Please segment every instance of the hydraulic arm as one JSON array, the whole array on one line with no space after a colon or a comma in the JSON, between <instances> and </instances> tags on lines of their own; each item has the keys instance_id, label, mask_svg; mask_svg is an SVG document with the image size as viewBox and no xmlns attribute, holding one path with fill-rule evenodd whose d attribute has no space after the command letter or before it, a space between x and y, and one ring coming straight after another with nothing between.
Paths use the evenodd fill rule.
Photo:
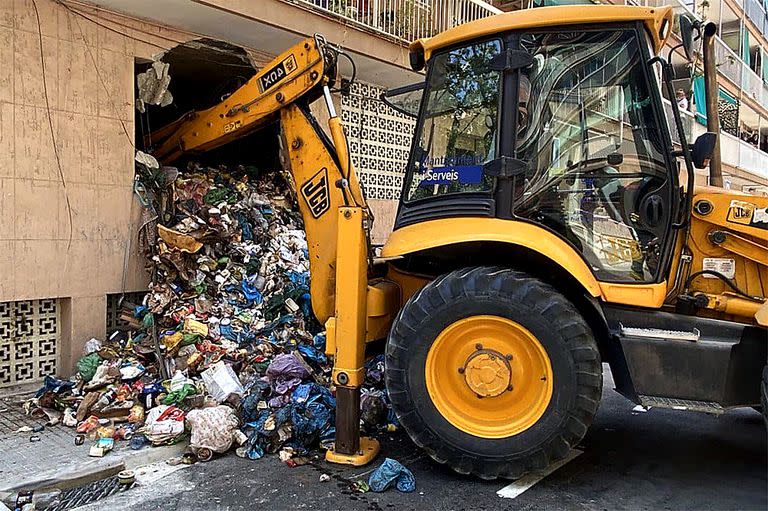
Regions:
<instances>
[{"instance_id":1,"label":"hydraulic arm","mask_svg":"<svg viewBox=\"0 0 768 511\"><path fill-rule=\"evenodd\" d=\"M392 320L399 304L399 291L395 286L380 282L369 285L369 241L366 228L368 209L348 151L348 142L334 107L329 88L333 84L339 51L327 44L320 35L305 40L280 55L231 95L207 110L191 112L179 120L153 133L152 138L157 144L153 154L162 161L169 162L183 155L205 152L247 135L276 119L281 120L281 160L293 177L305 226L310 260L312 306L317 319L327 327L327 353L334 356L333 378L337 388L336 434L335 448L326 455L330 461L357 465L367 463L378 451L378 443L374 439L359 438L359 413L360 387L363 382L366 338L371 336L369 323L379 331ZM328 139L309 109L309 103L324 96L329 116L328 126L332 140Z\"/></svg>"}]
</instances>

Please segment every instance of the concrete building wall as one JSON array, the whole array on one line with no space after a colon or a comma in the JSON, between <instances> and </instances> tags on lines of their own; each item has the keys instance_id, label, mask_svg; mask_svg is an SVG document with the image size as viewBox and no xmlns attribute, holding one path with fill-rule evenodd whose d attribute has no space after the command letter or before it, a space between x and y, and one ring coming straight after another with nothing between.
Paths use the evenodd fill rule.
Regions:
<instances>
[{"instance_id":1,"label":"concrete building wall","mask_svg":"<svg viewBox=\"0 0 768 511\"><path fill-rule=\"evenodd\" d=\"M106 295L146 289L147 275L138 243L138 231L143 222L142 209L133 192L134 162L134 64L137 59L148 59L198 35L72 1L63 4L50 0L0 0L0 91L0 276L0 303L56 298L58 323L57 367L60 374L69 375L89 338L106 336ZM375 182L369 164L362 179L379 190L370 203L377 218L373 233L376 243L382 243L389 234L396 209L395 197L381 195L382 181ZM17 332L4 333L0 327L0 352L11 349L24 337ZM3 376L16 368L0 366L0 381ZM324 107L315 109L322 122ZM337 111L342 112L342 100L337 97ZM356 143L360 143L360 132L355 130ZM9 310L27 310L28 305Z\"/></svg>"},{"instance_id":2,"label":"concrete building wall","mask_svg":"<svg viewBox=\"0 0 768 511\"><path fill-rule=\"evenodd\" d=\"M66 374L80 355L83 343L92 336L105 336L105 294L146 288L146 274L136 241L142 208L133 196L134 157L134 58L145 58L190 38L190 35L96 11L83 11L90 20L51 0L1 0L0 9L0 207L0 302L59 297L60 327L59 372Z\"/></svg>"}]
</instances>

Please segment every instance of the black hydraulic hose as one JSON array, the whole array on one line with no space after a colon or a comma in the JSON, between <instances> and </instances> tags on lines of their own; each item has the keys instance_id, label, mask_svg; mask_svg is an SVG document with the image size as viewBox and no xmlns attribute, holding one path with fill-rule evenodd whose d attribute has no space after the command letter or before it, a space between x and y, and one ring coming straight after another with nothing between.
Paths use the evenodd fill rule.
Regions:
<instances>
[{"instance_id":1,"label":"black hydraulic hose","mask_svg":"<svg viewBox=\"0 0 768 511\"><path fill-rule=\"evenodd\" d=\"M692 281L696 278L703 275L711 275L716 277L722 281L733 291L737 294L752 301L762 302L764 299L760 297L748 295L748 294L738 288L731 280L721 273L713 270L702 270L693 273L686 279L684 287L687 293Z\"/></svg>"}]
</instances>

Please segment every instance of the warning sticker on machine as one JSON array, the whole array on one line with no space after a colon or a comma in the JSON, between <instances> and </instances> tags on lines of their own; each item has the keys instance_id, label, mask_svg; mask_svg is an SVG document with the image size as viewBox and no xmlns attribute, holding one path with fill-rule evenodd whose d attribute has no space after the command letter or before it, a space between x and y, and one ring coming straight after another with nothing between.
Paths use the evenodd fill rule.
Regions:
<instances>
[{"instance_id":1,"label":"warning sticker on machine","mask_svg":"<svg viewBox=\"0 0 768 511\"><path fill-rule=\"evenodd\" d=\"M728 258L704 258L702 269L717 272L729 279L733 279L735 275L735 260ZM706 278L718 278L713 275L706 274L701 275Z\"/></svg>"}]
</instances>

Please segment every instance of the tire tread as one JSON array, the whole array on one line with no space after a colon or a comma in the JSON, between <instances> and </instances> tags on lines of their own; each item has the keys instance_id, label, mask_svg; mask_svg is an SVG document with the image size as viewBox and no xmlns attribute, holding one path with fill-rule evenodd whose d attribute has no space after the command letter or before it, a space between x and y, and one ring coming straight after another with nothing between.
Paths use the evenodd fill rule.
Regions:
<instances>
[{"instance_id":1,"label":"tire tread","mask_svg":"<svg viewBox=\"0 0 768 511\"><path fill-rule=\"evenodd\" d=\"M599 351L591 330L574 305L553 287L522 272L501 267L474 267L457 270L439 277L414 294L397 315L387 344L386 381L393 406L401 423L415 443L427 451L437 462L445 464L461 474L473 474L483 479L516 478L531 470L544 468L554 462L567 456L568 452L582 440L596 412L602 394L602 370ZM429 311L449 303L452 299L469 297L502 297L527 303L550 322L553 328L564 333L564 339L576 372L576 396L561 429L543 445L524 453L500 459L485 459L448 444L430 431L417 412L407 389L407 363L408 343L411 342L420 322L429 320ZM768 367L763 378L763 399L768 388Z\"/></svg>"}]
</instances>

